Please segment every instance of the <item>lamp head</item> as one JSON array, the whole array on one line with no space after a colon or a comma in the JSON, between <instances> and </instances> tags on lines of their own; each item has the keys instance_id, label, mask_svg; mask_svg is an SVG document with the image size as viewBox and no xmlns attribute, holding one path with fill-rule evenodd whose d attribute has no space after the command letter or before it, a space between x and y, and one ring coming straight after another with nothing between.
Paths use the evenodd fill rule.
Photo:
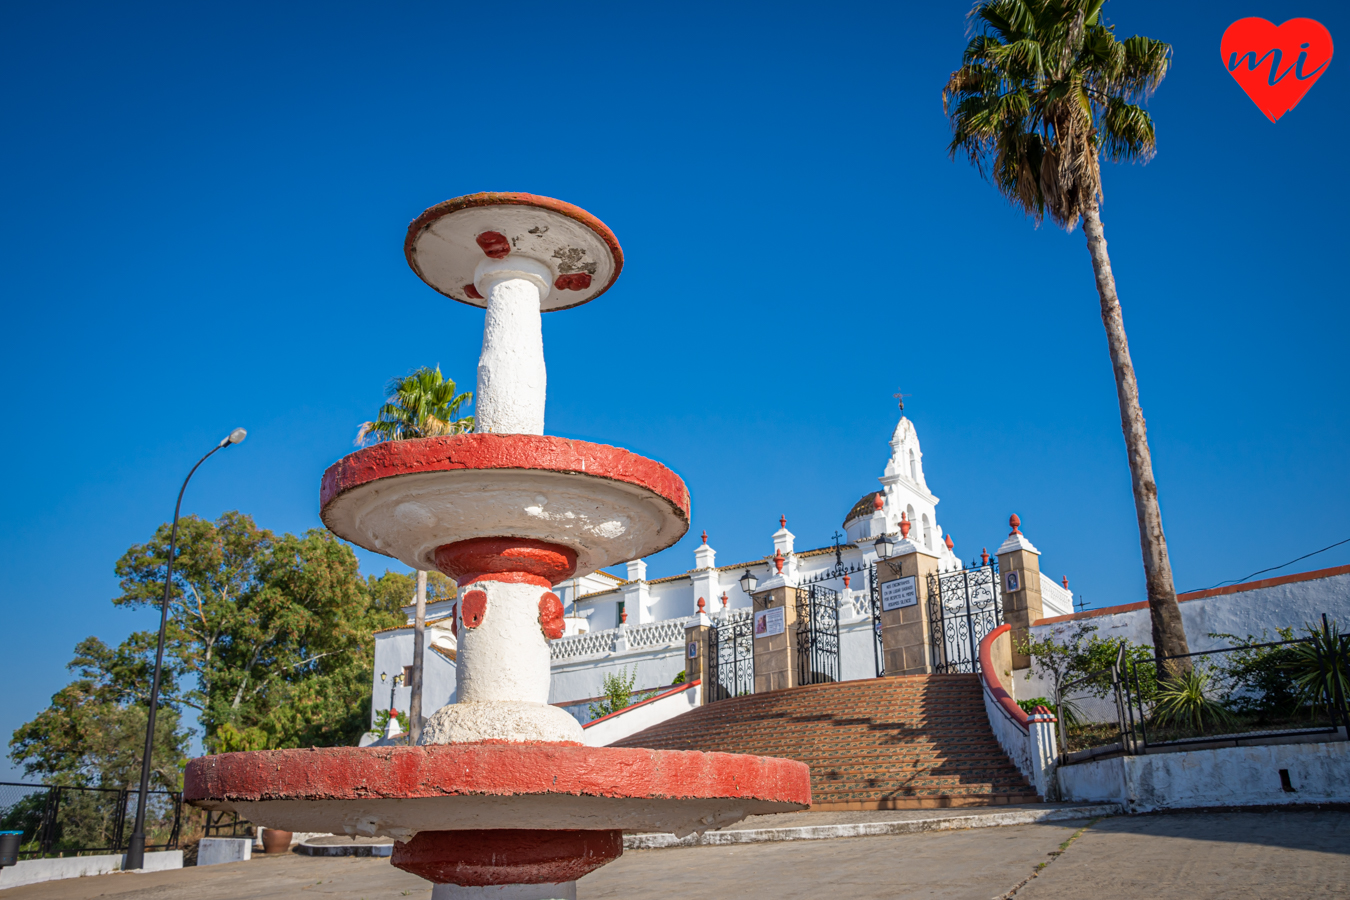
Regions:
<instances>
[{"instance_id":1,"label":"lamp head","mask_svg":"<svg viewBox=\"0 0 1350 900\"><path fill-rule=\"evenodd\" d=\"M247 431L243 428L236 428L225 438L220 442L219 447L223 448L229 445L241 443L247 437Z\"/></svg>"},{"instance_id":2,"label":"lamp head","mask_svg":"<svg viewBox=\"0 0 1350 900\"><path fill-rule=\"evenodd\" d=\"M886 559L890 557L893 549L894 541L887 535L883 533L874 543L877 554L880 559Z\"/></svg>"},{"instance_id":3,"label":"lamp head","mask_svg":"<svg viewBox=\"0 0 1350 900\"><path fill-rule=\"evenodd\" d=\"M758 580L748 568L739 580L739 582L743 590L747 595L752 593L758 582Z\"/></svg>"}]
</instances>

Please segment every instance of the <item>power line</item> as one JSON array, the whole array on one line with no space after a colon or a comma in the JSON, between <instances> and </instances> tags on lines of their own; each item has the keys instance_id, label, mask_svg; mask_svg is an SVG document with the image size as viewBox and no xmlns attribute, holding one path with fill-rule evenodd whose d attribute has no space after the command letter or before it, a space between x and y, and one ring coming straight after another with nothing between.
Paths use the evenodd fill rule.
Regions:
<instances>
[{"instance_id":1,"label":"power line","mask_svg":"<svg viewBox=\"0 0 1350 900\"><path fill-rule=\"evenodd\" d=\"M1246 582L1257 575L1278 570L1346 543L1350 543L1350 537L1328 546L1304 555L1281 565L1260 570L1242 578L1218 583L1204 590L1210 590L1224 586Z\"/></svg>"}]
</instances>

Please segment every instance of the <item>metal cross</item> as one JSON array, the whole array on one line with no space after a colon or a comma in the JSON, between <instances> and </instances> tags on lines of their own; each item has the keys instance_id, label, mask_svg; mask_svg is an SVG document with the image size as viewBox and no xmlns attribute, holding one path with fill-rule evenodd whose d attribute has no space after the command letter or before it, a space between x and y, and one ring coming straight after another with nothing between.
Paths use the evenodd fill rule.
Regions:
<instances>
[{"instance_id":1,"label":"metal cross","mask_svg":"<svg viewBox=\"0 0 1350 900\"><path fill-rule=\"evenodd\" d=\"M898 402L899 409L903 412L905 407L904 398L908 397L913 395L898 392L892 395Z\"/></svg>"}]
</instances>

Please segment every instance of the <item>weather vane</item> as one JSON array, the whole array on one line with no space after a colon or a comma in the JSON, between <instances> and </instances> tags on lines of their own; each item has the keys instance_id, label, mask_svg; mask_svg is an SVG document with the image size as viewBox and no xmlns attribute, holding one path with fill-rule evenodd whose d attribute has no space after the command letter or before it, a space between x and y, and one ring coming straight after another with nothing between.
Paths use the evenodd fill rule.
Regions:
<instances>
[{"instance_id":1,"label":"weather vane","mask_svg":"<svg viewBox=\"0 0 1350 900\"><path fill-rule=\"evenodd\" d=\"M905 403L904 401L906 397L912 396L911 394L907 394L898 392L892 395L898 402L899 409L903 412L905 408Z\"/></svg>"}]
</instances>

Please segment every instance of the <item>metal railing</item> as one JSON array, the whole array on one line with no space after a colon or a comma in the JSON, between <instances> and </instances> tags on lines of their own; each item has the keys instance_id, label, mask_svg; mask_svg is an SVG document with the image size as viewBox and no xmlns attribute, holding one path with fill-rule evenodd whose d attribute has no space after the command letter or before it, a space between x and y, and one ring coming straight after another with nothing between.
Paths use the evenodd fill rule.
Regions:
<instances>
[{"instance_id":1,"label":"metal railing","mask_svg":"<svg viewBox=\"0 0 1350 900\"><path fill-rule=\"evenodd\" d=\"M1063 684L1054 697L1062 753L1079 758L1113 752L1144 753L1152 749L1257 744L1277 740L1333 741L1350 739L1350 715L1345 686L1350 683L1350 634L1340 633L1324 616L1320 636L1250 644L1167 657L1127 659L1123 642L1111 666Z\"/></svg>"},{"instance_id":2,"label":"metal railing","mask_svg":"<svg viewBox=\"0 0 1350 900\"><path fill-rule=\"evenodd\" d=\"M118 789L0 783L0 830L22 831L20 858L32 858L120 852L126 849L140 793L126 788ZM149 791L146 815L147 849L177 849L181 826L182 802L181 792Z\"/></svg>"},{"instance_id":3,"label":"metal railing","mask_svg":"<svg viewBox=\"0 0 1350 900\"><path fill-rule=\"evenodd\" d=\"M1350 635L1339 635L1342 646L1339 657L1329 656L1321 644L1311 638L1261 643L1132 662L1125 687L1128 731L1142 748L1219 742L1250 743L1297 736L1330 740L1345 739L1350 720L1342 683L1350 676L1344 664L1350 649ZM1339 670L1339 678L1318 677Z\"/></svg>"}]
</instances>

